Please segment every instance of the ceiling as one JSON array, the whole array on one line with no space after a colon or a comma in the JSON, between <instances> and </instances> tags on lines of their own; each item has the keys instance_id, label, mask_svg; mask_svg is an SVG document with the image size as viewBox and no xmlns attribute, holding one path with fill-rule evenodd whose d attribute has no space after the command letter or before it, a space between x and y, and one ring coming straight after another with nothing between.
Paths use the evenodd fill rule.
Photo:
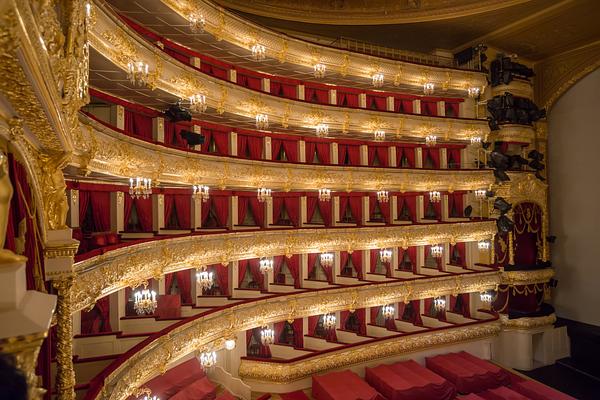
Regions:
<instances>
[{"instance_id":1,"label":"ceiling","mask_svg":"<svg viewBox=\"0 0 600 400\"><path fill-rule=\"evenodd\" d=\"M438 18L421 22L389 23L395 19L388 16L385 10L381 11L380 23L367 25L347 25L342 16L365 12L367 2L358 0L318 1L305 1L297 7L305 12L289 12L290 5L300 3L292 0L263 0L243 1L215 0L219 4L236 8L241 16L273 29L302 36L306 34L329 38L332 42L339 37L346 37L394 48L429 53L436 49L456 51L473 44L482 43L511 53L515 53L520 57L534 62L573 49L600 39L600 24L596 21L600 15L600 0L527 0L519 2L504 1L506 6L486 11L486 7L475 7L470 15L455 10L456 18L450 18L448 13L438 12ZM338 4L337 17L333 13L327 24L317 15L325 9ZM435 2L422 0L407 1L433 10ZM447 10L451 0L437 2L442 10ZM299 22L311 20L312 16L320 23ZM275 14L281 18L272 18Z\"/></svg>"}]
</instances>

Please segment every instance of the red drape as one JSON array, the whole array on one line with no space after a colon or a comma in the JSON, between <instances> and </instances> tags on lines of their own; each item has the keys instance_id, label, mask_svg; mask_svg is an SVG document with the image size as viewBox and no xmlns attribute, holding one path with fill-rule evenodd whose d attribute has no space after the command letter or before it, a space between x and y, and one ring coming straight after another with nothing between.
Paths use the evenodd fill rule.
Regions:
<instances>
[{"instance_id":1,"label":"red drape","mask_svg":"<svg viewBox=\"0 0 600 400\"><path fill-rule=\"evenodd\" d=\"M237 77L237 84L243 86L256 90L261 90L261 78L242 73L238 70L236 75Z\"/></svg>"},{"instance_id":2,"label":"red drape","mask_svg":"<svg viewBox=\"0 0 600 400\"><path fill-rule=\"evenodd\" d=\"M460 193L454 193L448 194L448 215L451 217L464 217L464 210L463 193L459 192ZM452 214L453 208L456 212L456 216Z\"/></svg>"},{"instance_id":3,"label":"red drape","mask_svg":"<svg viewBox=\"0 0 600 400\"><path fill-rule=\"evenodd\" d=\"M84 221L90 201L90 192L88 191L79 191L79 226L81 227Z\"/></svg>"},{"instance_id":4,"label":"red drape","mask_svg":"<svg viewBox=\"0 0 600 400\"><path fill-rule=\"evenodd\" d=\"M460 169L461 165L461 149L459 148L447 148L447 162L448 168L455 169Z\"/></svg>"},{"instance_id":5,"label":"red drape","mask_svg":"<svg viewBox=\"0 0 600 400\"><path fill-rule=\"evenodd\" d=\"M266 290L264 279L264 275L260 270L260 260L258 259L250 259L247 264L249 270L252 275L254 281L258 283L261 290Z\"/></svg>"},{"instance_id":6,"label":"red drape","mask_svg":"<svg viewBox=\"0 0 600 400\"><path fill-rule=\"evenodd\" d=\"M413 99L405 98L400 98L396 97L394 100L395 110L400 113L406 113L411 114L414 112L413 109Z\"/></svg>"},{"instance_id":7,"label":"red drape","mask_svg":"<svg viewBox=\"0 0 600 400\"><path fill-rule=\"evenodd\" d=\"M415 222L417 218L416 195L402 195L397 197L397 215L398 219L401 216L403 208L406 206L409 211L412 221Z\"/></svg>"},{"instance_id":8,"label":"red drape","mask_svg":"<svg viewBox=\"0 0 600 400\"><path fill-rule=\"evenodd\" d=\"M524 202L514 206L513 211L513 216L515 225L514 230L514 242L515 252L514 256L516 265L535 265L537 261L539 252L541 252L543 240L542 235L542 210L536 203Z\"/></svg>"},{"instance_id":9,"label":"red drape","mask_svg":"<svg viewBox=\"0 0 600 400\"><path fill-rule=\"evenodd\" d=\"M238 133L237 138L237 153L239 157L253 159L258 160L262 159L263 147L264 140L263 137L251 135L247 135Z\"/></svg>"},{"instance_id":10,"label":"red drape","mask_svg":"<svg viewBox=\"0 0 600 400\"><path fill-rule=\"evenodd\" d=\"M337 106L351 107L355 108L359 106L359 97L358 93L340 92L339 90L336 94L337 100Z\"/></svg>"},{"instance_id":11,"label":"red drape","mask_svg":"<svg viewBox=\"0 0 600 400\"><path fill-rule=\"evenodd\" d=\"M214 272L216 280L218 284L221 291L221 294L225 296L229 294L229 271L226 265L219 264L215 264L209 267Z\"/></svg>"},{"instance_id":12,"label":"red drape","mask_svg":"<svg viewBox=\"0 0 600 400\"><path fill-rule=\"evenodd\" d=\"M425 206L424 213L425 216L426 212L430 207L430 205L433 206L436 215L436 219L440 219L441 217L441 201L439 202L431 202L428 194L424 194L424 208Z\"/></svg>"},{"instance_id":13,"label":"red drape","mask_svg":"<svg viewBox=\"0 0 600 400\"><path fill-rule=\"evenodd\" d=\"M191 293L191 276L189 270L185 270L167 274L165 274L165 286L167 294L170 294L170 288L173 281L175 277L179 288L180 296L182 304L191 304L193 301Z\"/></svg>"},{"instance_id":14,"label":"red drape","mask_svg":"<svg viewBox=\"0 0 600 400\"><path fill-rule=\"evenodd\" d=\"M358 225L362 225L362 196L350 196L349 199L350 208L352 215L356 221L357 226Z\"/></svg>"},{"instance_id":15,"label":"red drape","mask_svg":"<svg viewBox=\"0 0 600 400\"><path fill-rule=\"evenodd\" d=\"M291 99L297 99L297 85L273 80L270 80L270 93L274 95Z\"/></svg>"},{"instance_id":16,"label":"red drape","mask_svg":"<svg viewBox=\"0 0 600 400\"><path fill-rule=\"evenodd\" d=\"M450 102L446 101L445 104L445 116L448 117L453 117L455 118L460 117L459 112L460 107L459 106L460 103L456 102Z\"/></svg>"},{"instance_id":17,"label":"red drape","mask_svg":"<svg viewBox=\"0 0 600 400\"><path fill-rule=\"evenodd\" d=\"M423 324L421 316L420 305L420 300L412 300L411 303L414 312L413 313L413 317L411 323L417 326L422 326Z\"/></svg>"},{"instance_id":18,"label":"red drape","mask_svg":"<svg viewBox=\"0 0 600 400\"><path fill-rule=\"evenodd\" d=\"M240 287L245 277L248 263L248 260L239 260L238 263L238 287Z\"/></svg>"},{"instance_id":19,"label":"red drape","mask_svg":"<svg viewBox=\"0 0 600 400\"><path fill-rule=\"evenodd\" d=\"M303 348L303 321L302 317L297 319L296 318L292 324L292 327L294 331L294 335L295 347L298 348Z\"/></svg>"},{"instance_id":20,"label":"red drape","mask_svg":"<svg viewBox=\"0 0 600 400\"><path fill-rule=\"evenodd\" d=\"M353 251L350 257L351 257L353 265L354 268L357 273L357 278L362 280L364 276L363 271L362 254L363 250L356 250L354 251Z\"/></svg>"},{"instance_id":21,"label":"red drape","mask_svg":"<svg viewBox=\"0 0 600 400\"><path fill-rule=\"evenodd\" d=\"M457 295L461 297L462 304L460 312L464 317L469 318L471 317L470 310L470 297L468 293L462 293L462 294ZM450 298L450 310L454 312L455 307L457 299L457 297L451 295Z\"/></svg>"},{"instance_id":22,"label":"red drape","mask_svg":"<svg viewBox=\"0 0 600 400\"><path fill-rule=\"evenodd\" d=\"M176 228L183 229L191 229L191 196L183 194L164 194L164 215L165 225L167 225L172 216L173 206L175 210L179 224ZM166 226L168 228L174 228L176 227Z\"/></svg>"},{"instance_id":23,"label":"red drape","mask_svg":"<svg viewBox=\"0 0 600 400\"><path fill-rule=\"evenodd\" d=\"M305 101L322 104L329 104L328 97L328 90L309 86L305 86Z\"/></svg>"},{"instance_id":24,"label":"red drape","mask_svg":"<svg viewBox=\"0 0 600 400\"><path fill-rule=\"evenodd\" d=\"M384 146L368 145L368 166L374 166L376 155L379 162L379 166L389 167L388 154L388 147Z\"/></svg>"},{"instance_id":25,"label":"red drape","mask_svg":"<svg viewBox=\"0 0 600 400\"><path fill-rule=\"evenodd\" d=\"M282 146L286 155L287 161L294 162L298 162L298 143L296 140L288 139L277 138L273 137L271 141L271 145L273 158L274 160L280 152Z\"/></svg>"},{"instance_id":26,"label":"red drape","mask_svg":"<svg viewBox=\"0 0 600 400\"><path fill-rule=\"evenodd\" d=\"M330 201L319 201L318 196L307 196L307 220L309 223L312 219L317 208L318 208L323 220L325 226L327 227L331 226L332 205Z\"/></svg>"},{"instance_id":27,"label":"red drape","mask_svg":"<svg viewBox=\"0 0 600 400\"><path fill-rule=\"evenodd\" d=\"M399 249L399 264L402 264L400 269L405 269L403 262L409 260L405 260L405 253L407 254L409 259L411 263L411 269L413 273L416 273L417 267L416 259L417 253L417 247L413 246L409 247L405 250L403 249Z\"/></svg>"},{"instance_id":28,"label":"red drape","mask_svg":"<svg viewBox=\"0 0 600 400\"><path fill-rule=\"evenodd\" d=\"M305 158L307 163L313 163L315 152L319 160L319 164L330 164L330 148L328 142L319 142L306 140L305 143Z\"/></svg>"},{"instance_id":29,"label":"red drape","mask_svg":"<svg viewBox=\"0 0 600 400\"><path fill-rule=\"evenodd\" d=\"M152 118L136 112L132 111L126 109L124 117L124 131L128 133L145 139L152 140Z\"/></svg>"},{"instance_id":30,"label":"red drape","mask_svg":"<svg viewBox=\"0 0 600 400\"><path fill-rule=\"evenodd\" d=\"M360 145L355 145L340 143L338 146L338 164L345 165L360 166ZM346 158L346 154L349 162L345 163Z\"/></svg>"},{"instance_id":31,"label":"red drape","mask_svg":"<svg viewBox=\"0 0 600 400\"><path fill-rule=\"evenodd\" d=\"M396 162L398 167L402 167L402 160L403 156L407 159L408 163L408 168L415 168L415 152L414 148L410 147L396 147Z\"/></svg>"},{"instance_id":32,"label":"red drape","mask_svg":"<svg viewBox=\"0 0 600 400\"><path fill-rule=\"evenodd\" d=\"M310 336L314 336L316 327L317 327L320 316L321 315L318 315L314 316L309 316L308 319L308 335Z\"/></svg>"},{"instance_id":33,"label":"red drape","mask_svg":"<svg viewBox=\"0 0 600 400\"><path fill-rule=\"evenodd\" d=\"M451 263L453 260L454 254L456 251L457 255L458 261L460 265L466 265L466 247L464 242L459 242L453 245L450 245L450 257Z\"/></svg>"},{"instance_id":34,"label":"red drape","mask_svg":"<svg viewBox=\"0 0 600 400\"><path fill-rule=\"evenodd\" d=\"M200 68L201 71L205 73L216 77L222 79L227 79L228 75L227 70L205 62L202 62Z\"/></svg>"},{"instance_id":35,"label":"red drape","mask_svg":"<svg viewBox=\"0 0 600 400\"><path fill-rule=\"evenodd\" d=\"M223 227L227 226L229 215L229 196L211 195L207 202L202 204L202 224L205 224L209 214L209 210L212 208L214 210L217 221L219 226Z\"/></svg>"},{"instance_id":36,"label":"red drape","mask_svg":"<svg viewBox=\"0 0 600 400\"><path fill-rule=\"evenodd\" d=\"M367 109L382 111L386 111L387 109L387 101L386 97L376 96L367 94L366 97L366 101Z\"/></svg>"},{"instance_id":37,"label":"red drape","mask_svg":"<svg viewBox=\"0 0 600 400\"><path fill-rule=\"evenodd\" d=\"M317 257L320 255L316 253L309 253L307 257L307 275L310 276L310 275L316 266Z\"/></svg>"},{"instance_id":38,"label":"red drape","mask_svg":"<svg viewBox=\"0 0 600 400\"><path fill-rule=\"evenodd\" d=\"M375 194L369 194L369 215L372 220L373 215L376 205L379 205L379 209L381 210L381 214L383 215L385 223L390 224L391 222L390 204L388 200L388 202L379 202Z\"/></svg>"},{"instance_id":39,"label":"red drape","mask_svg":"<svg viewBox=\"0 0 600 400\"><path fill-rule=\"evenodd\" d=\"M359 322L359 329L357 333L360 335L366 335L366 309L362 308L363 309L358 309L354 311L355 314ZM350 311L340 311L340 329L344 330L347 320L350 315Z\"/></svg>"},{"instance_id":40,"label":"red drape","mask_svg":"<svg viewBox=\"0 0 600 400\"><path fill-rule=\"evenodd\" d=\"M152 224L153 220L152 215L152 201L151 197L144 199L140 198L136 199L132 199L127 192L125 194L125 203L124 222L125 230L127 230L127 227L133 205L135 205L140 226L142 232L152 232L153 228Z\"/></svg>"},{"instance_id":41,"label":"red drape","mask_svg":"<svg viewBox=\"0 0 600 400\"><path fill-rule=\"evenodd\" d=\"M110 323L110 307L109 296L105 296L97 301L92 310L88 311L81 311L81 334L95 334L105 332L111 332L112 330Z\"/></svg>"},{"instance_id":42,"label":"red drape","mask_svg":"<svg viewBox=\"0 0 600 400\"><path fill-rule=\"evenodd\" d=\"M103 232L110 231L111 226L110 221L110 192L104 191L91 191L90 194L90 200L92 209L92 213L95 231L99 232Z\"/></svg>"},{"instance_id":43,"label":"red drape","mask_svg":"<svg viewBox=\"0 0 600 400\"><path fill-rule=\"evenodd\" d=\"M286 261L289 270L294 280L294 285L297 289L301 287L300 264L300 256L298 255L292 255L292 257L288 258Z\"/></svg>"},{"instance_id":44,"label":"red drape","mask_svg":"<svg viewBox=\"0 0 600 400\"><path fill-rule=\"evenodd\" d=\"M439 148L429 147L424 147L422 152L423 162L422 164L425 168L426 162L426 160L429 158L431 161L434 169L439 169L440 167L440 155Z\"/></svg>"},{"instance_id":45,"label":"red drape","mask_svg":"<svg viewBox=\"0 0 600 400\"><path fill-rule=\"evenodd\" d=\"M421 114L424 115L432 116L436 116L438 115L437 106L437 101L433 101L424 99L421 99Z\"/></svg>"}]
</instances>

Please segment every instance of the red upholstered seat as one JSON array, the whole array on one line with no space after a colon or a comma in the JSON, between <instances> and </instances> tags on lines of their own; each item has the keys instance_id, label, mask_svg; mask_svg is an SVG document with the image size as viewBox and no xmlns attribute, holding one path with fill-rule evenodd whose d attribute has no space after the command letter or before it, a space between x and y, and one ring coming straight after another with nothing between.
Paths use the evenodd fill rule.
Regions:
<instances>
[{"instance_id":1,"label":"red upholstered seat","mask_svg":"<svg viewBox=\"0 0 600 400\"><path fill-rule=\"evenodd\" d=\"M112 232L106 235L106 241L108 245L114 245L119 243L119 237L116 233Z\"/></svg>"},{"instance_id":2,"label":"red upholstered seat","mask_svg":"<svg viewBox=\"0 0 600 400\"><path fill-rule=\"evenodd\" d=\"M202 378L195 381L176 393L174 396L170 397L170 400L215 400L216 396L216 387L206 376Z\"/></svg>"},{"instance_id":3,"label":"red upholstered seat","mask_svg":"<svg viewBox=\"0 0 600 400\"><path fill-rule=\"evenodd\" d=\"M515 391L520 393L525 396L533 400L575 400L575 398L553 389L538 382L529 380L524 380L524 381L513 384L511 388Z\"/></svg>"},{"instance_id":4,"label":"red upholstered seat","mask_svg":"<svg viewBox=\"0 0 600 400\"><path fill-rule=\"evenodd\" d=\"M312 395L315 400L385 400L375 389L370 386L356 374L350 371L346 371L332 372L325 375L312 377Z\"/></svg>"},{"instance_id":5,"label":"red upholstered seat","mask_svg":"<svg viewBox=\"0 0 600 400\"><path fill-rule=\"evenodd\" d=\"M196 357L191 359L169 370L164 374L154 378L145 385L146 386L151 389L153 395L155 395L161 399L165 400L170 398L183 389L197 380L204 378L205 374Z\"/></svg>"},{"instance_id":6,"label":"red upholstered seat","mask_svg":"<svg viewBox=\"0 0 600 400\"><path fill-rule=\"evenodd\" d=\"M487 400L530 400L529 398L522 395L506 387L502 386L497 388L491 389L478 394L481 397Z\"/></svg>"},{"instance_id":7,"label":"red upholstered seat","mask_svg":"<svg viewBox=\"0 0 600 400\"><path fill-rule=\"evenodd\" d=\"M92 237L91 241L94 248L102 247L107 245L107 240L106 235L97 235Z\"/></svg>"},{"instance_id":8,"label":"red upholstered seat","mask_svg":"<svg viewBox=\"0 0 600 400\"><path fill-rule=\"evenodd\" d=\"M445 378L454 384L459 393L475 393L510 383L510 377L506 371L500 369L482 360L476 361L473 356L459 353L451 353L447 354L426 358L426 364L429 369Z\"/></svg>"}]
</instances>

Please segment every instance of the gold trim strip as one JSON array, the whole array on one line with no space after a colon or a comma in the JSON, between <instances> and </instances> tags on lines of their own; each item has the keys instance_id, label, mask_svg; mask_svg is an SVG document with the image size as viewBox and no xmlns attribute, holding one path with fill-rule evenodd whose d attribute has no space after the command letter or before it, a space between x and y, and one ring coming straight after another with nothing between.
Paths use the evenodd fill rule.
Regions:
<instances>
[{"instance_id":1,"label":"gold trim strip","mask_svg":"<svg viewBox=\"0 0 600 400\"><path fill-rule=\"evenodd\" d=\"M554 269L548 268L544 269L528 271L502 271L502 284L505 284L514 286L531 284L542 283L546 283L553 277L555 273Z\"/></svg>"}]
</instances>

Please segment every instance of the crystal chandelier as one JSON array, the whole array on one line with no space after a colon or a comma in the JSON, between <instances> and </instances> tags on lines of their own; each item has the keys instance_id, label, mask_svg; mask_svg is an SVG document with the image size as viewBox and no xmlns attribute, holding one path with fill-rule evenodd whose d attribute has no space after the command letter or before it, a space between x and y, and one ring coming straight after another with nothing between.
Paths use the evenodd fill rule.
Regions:
<instances>
[{"instance_id":1,"label":"crystal chandelier","mask_svg":"<svg viewBox=\"0 0 600 400\"><path fill-rule=\"evenodd\" d=\"M382 87L384 83L384 75L381 73L379 72L372 75L372 82L374 87Z\"/></svg>"},{"instance_id":2,"label":"crystal chandelier","mask_svg":"<svg viewBox=\"0 0 600 400\"><path fill-rule=\"evenodd\" d=\"M148 80L149 71L149 67L147 63L140 61L136 62L128 62L127 78L133 85L144 86Z\"/></svg>"},{"instance_id":3,"label":"crystal chandelier","mask_svg":"<svg viewBox=\"0 0 600 400\"><path fill-rule=\"evenodd\" d=\"M437 203L441 201L441 193L438 191L431 191L430 190L429 195L430 202L435 203Z\"/></svg>"},{"instance_id":4,"label":"crystal chandelier","mask_svg":"<svg viewBox=\"0 0 600 400\"><path fill-rule=\"evenodd\" d=\"M430 95L434 93L435 87L434 83L428 82L423 85L423 91L425 95Z\"/></svg>"},{"instance_id":5,"label":"crystal chandelier","mask_svg":"<svg viewBox=\"0 0 600 400\"><path fill-rule=\"evenodd\" d=\"M260 259L259 264L259 268L261 272L261 273L266 274L269 272L273 271L273 264L274 262L272 258L268 258L264 257Z\"/></svg>"},{"instance_id":6,"label":"crystal chandelier","mask_svg":"<svg viewBox=\"0 0 600 400\"><path fill-rule=\"evenodd\" d=\"M148 388L139 388L134 392L133 396L138 398L140 400L161 400L155 395L151 395L152 391ZM143 398L140 396L144 395L144 397Z\"/></svg>"},{"instance_id":7,"label":"crystal chandelier","mask_svg":"<svg viewBox=\"0 0 600 400\"><path fill-rule=\"evenodd\" d=\"M335 327L336 323L336 318L335 314L331 314L327 313L328 314L324 314L323 319L323 325L325 329L331 329Z\"/></svg>"},{"instance_id":8,"label":"crystal chandelier","mask_svg":"<svg viewBox=\"0 0 600 400\"><path fill-rule=\"evenodd\" d=\"M231 350L235 349L236 345L236 341L235 338L231 338L226 340L225 341L224 345L227 350Z\"/></svg>"},{"instance_id":9,"label":"crystal chandelier","mask_svg":"<svg viewBox=\"0 0 600 400\"><path fill-rule=\"evenodd\" d=\"M332 267L334 262L334 254L332 253L321 253L320 256L320 262L321 266L328 268Z\"/></svg>"},{"instance_id":10,"label":"crystal chandelier","mask_svg":"<svg viewBox=\"0 0 600 400\"><path fill-rule=\"evenodd\" d=\"M480 298L482 303L488 304L492 303L493 297L492 293L489 291L485 291L480 293Z\"/></svg>"},{"instance_id":11,"label":"crystal chandelier","mask_svg":"<svg viewBox=\"0 0 600 400\"><path fill-rule=\"evenodd\" d=\"M200 285L202 290L206 290L210 289L213 285L213 272L210 272L206 270L206 266L205 268L204 266L197 270L196 275L196 280L199 285Z\"/></svg>"},{"instance_id":12,"label":"crystal chandelier","mask_svg":"<svg viewBox=\"0 0 600 400\"><path fill-rule=\"evenodd\" d=\"M264 130L268 129L269 125L268 115L259 113L255 115L256 124L256 128L260 130Z\"/></svg>"},{"instance_id":13,"label":"crystal chandelier","mask_svg":"<svg viewBox=\"0 0 600 400\"><path fill-rule=\"evenodd\" d=\"M318 63L314 65L314 77L318 79L324 78L326 70L326 65L325 65L321 63Z\"/></svg>"},{"instance_id":14,"label":"crystal chandelier","mask_svg":"<svg viewBox=\"0 0 600 400\"><path fill-rule=\"evenodd\" d=\"M144 288L135 292L134 295L134 309L138 315L153 314L157 307L156 292L147 288L147 282L144 282Z\"/></svg>"},{"instance_id":15,"label":"crystal chandelier","mask_svg":"<svg viewBox=\"0 0 600 400\"><path fill-rule=\"evenodd\" d=\"M482 138L478 136L475 136L470 138L470 143L474 145L476 144L480 144L482 142Z\"/></svg>"},{"instance_id":16,"label":"crystal chandelier","mask_svg":"<svg viewBox=\"0 0 600 400\"><path fill-rule=\"evenodd\" d=\"M330 189L322 188L324 189L319 189L318 195L319 201L330 201L331 197L331 191Z\"/></svg>"},{"instance_id":17,"label":"crystal chandelier","mask_svg":"<svg viewBox=\"0 0 600 400\"><path fill-rule=\"evenodd\" d=\"M372 133L374 133L374 140L377 141L384 141L386 136L386 135L384 130L376 130Z\"/></svg>"},{"instance_id":18,"label":"crystal chandelier","mask_svg":"<svg viewBox=\"0 0 600 400\"><path fill-rule=\"evenodd\" d=\"M388 249L380 249L380 258L383 263L390 263L392 260L392 250Z\"/></svg>"},{"instance_id":19,"label":"crystal chandelier","mask_svg":"<svg viewBox=\"0 0 600 400\"><path fill-rule=\"evenodd\" d=\"M467 89L468 95L471 98L476 98L479 96L480 92L480 88L478 87L470 87Z\"/></svg>"},{"instance_id":20,"label":"crystal chandelier","mask_svg":"<svg viewBox=\"0 0 600 400\"><path fill-rule=\"evenodd\" d=\"M442 297L436 297L434 300L434 308L439 311L441 311L445 309L446 305L446 299Z\"/></svg>"},{"instance_id":21,"label":"crystal chandelier","mask_svg":"<svg viewBox=\"0 0 600 400\"><path fill-rule=\"evenodd\" d=\"M435 135L428 135L425 137L426 145L429 146L435 146L437 142L437 136Z\"/></svg>"},{"instance_id":22,"label":"crystal chandelier","mask_svg":"<svg viewBox=\"0 0 600 400\"><path fill-rule=\"evenodd\" d=\"M256 61L261 61L265 59L266 57L266 47L262 45L257 43L253 45L252 45L251 49L253 58Z\"/></svg>"},{"instance_id":23,"label":"crystal chandelier","mask_svg":"<svg viewBox=\"0 0 600 400\"><path fill-rule=\"evenodd\" d=\"M130 178L129 193L131 197L136 199L140 198L147 199L152 193L152 179L148 178L136 177L138 178Z\"/></svg>"},{"instance_id":24,"label":"crystal chandelier","mask_svg":"<svg viewBox=\"0 0 600 400\"><path fill-rule=\"evenodd\" d=\"M274 330L269 328L265 326L261 329L260 333L261 339L261 343L266 346L267 346L274 343Z\"/></svg>"},{"instance_id":25,"label":"crystal chandelier","mask_svg":"<svg viewBox=\"0 0 600 400\"><path fill-rule=\"evenodd\" d=\"M386 320L392 319L393 318L395 314L395 310L393 306L391 305L386 305L382 306L382 314Z\"/></svg>"},{"instance_id":26,"label":"crystal chandelier","mask_svg":"<svg viewBox=\"0 0 600 400\"><path fill-rule=\"evenodd\" d=\"M377 198L378 202L383 203L387 203L389 200L389 192L384 190L381 190L376 193Z\"/></svg>"},{"instance_id":27,"label":"crystal chandelier","mask_svg":"<svg viewBox=\"0 0 600 400\"><path fill-rule=\"evenodd\" d=\"M192 198L195 200L201 199L203 201L201 202L206 202L209 198L209 188L208 186L200 185L193 185L193 191Z\"/></svg>"},{"instance_id":28,"label":"crystal chandelier","mask_svg":"<svg viewBox=\"0 0 600 400\"><path fill-rule=\"evenodd\" d=\"M201 366L205 369L209 368L215 365L216 363L216 352L212 351L214 352L204 352L200 354L199 359Z\"/></svg>"},{"instance_id":29,"label":"crystal chandelier","mask_svg":"<svg viewBox=\"0 0 600 400\"><path fill-rule=\"evenodd\" d=\"M191 96L190 97L190 109L192 112L201 113L206 111L207 107L206 96L203 94L196 94Z\"/></svg>"},{"instance_id":30,"label":"crystal chandelier","mask_svg":"<svg viewBox=\"0 0 600 400\"><path fill-rule=\"evenodd\" d=\"M478 189L480 190L475 190L474 193L475 197L477 200L481 200L485 199L486 195L486 190L482 189Z\"/></svg>"},{"instance_id":31,"label":"crystal chandelier","mask_svg":"<svg viewBox=\"0 0 600 400\"><path fill-rule=\"evenodd\" d=\"M319 137L328 137L329 127L327 124L323 123L320 123L315 126L316 134Z\"/></svg>"},{"instance_id":32,"label":"crystal chandelier","mask_svg":"<svg viewBox=\"0 0 600 400\"><path fill-rule=\"evenodd\" d=\"M194 33L203 33L205 28L206 20L205 22L205 17L201 14L192 14L189 18L190 26L190 30Z\"/></svg>"},{"instance_id":33,"label":"crystal chandelier","mask_svg":"<svg viewBox=\"0 0 600 400\"><path fill-rule=\"evenodd\" d=\"M477 243L479 251L486 251L490 249L490 241L486 240L482 240Z\"/></svg>"},{"instance_id":34,"label":"crystal chandelier","mask_svg":"<svg viewBox=\"0 0 600 400\"><path fill-rule=\"evenodd\" d=\"M160 400L160 398L155 395L145 395L143 399L144 400Z\"/></svg>"},{"instance_id":35,"label":"crystal chandelier","mask_svg":"<svg viewBox=\"0 0 600 400\"><path fill-rule=\"evenodd\" d=\"M436 258L441 258L443 254L443 246L442 246L438 244L431 246L430 250L431 252L431 256L435 257Z\"/></svg>"},{"instance_id":36,"label":"crystal chandelier","mask_svg":"<svg viewBox=\"0 0 600 400\"><path fill-rule=\"evenodd\" d=\"M261 188L257 189L257 195L258 201L262 203L266 201L270 198L271 198L271 189L264 188Z\"/></svg>"}]
</instances>

